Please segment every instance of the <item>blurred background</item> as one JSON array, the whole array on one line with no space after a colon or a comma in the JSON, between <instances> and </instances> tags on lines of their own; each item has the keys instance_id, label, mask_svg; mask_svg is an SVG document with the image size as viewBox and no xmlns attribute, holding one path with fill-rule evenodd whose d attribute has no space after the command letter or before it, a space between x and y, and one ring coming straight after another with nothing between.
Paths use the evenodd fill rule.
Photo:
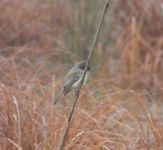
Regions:
<instances>
[{"instance_id":1,"label":"blurred background","mask_svg":"<svg viewBox=\"0 0 163 150\"><path fill-rule=\"evenodd\" d=\"M54 96L58 89L67 70L72 67L74 63L87 58L98 23L105 0L27 0L1 0L0 9L0 149L55 149L60 137L66 116L71 106L72 99L74 94L73 92L63 99L59 108L54 108L53 103ZM163 138L163 41L163 0L111 0L109 9L106 14L102 30L91 60L91 65L94 71L89 81L87 86L83 87L74 121L65 146L66 149L150 149L161 149Z\"/></svg>"}]
</instances>

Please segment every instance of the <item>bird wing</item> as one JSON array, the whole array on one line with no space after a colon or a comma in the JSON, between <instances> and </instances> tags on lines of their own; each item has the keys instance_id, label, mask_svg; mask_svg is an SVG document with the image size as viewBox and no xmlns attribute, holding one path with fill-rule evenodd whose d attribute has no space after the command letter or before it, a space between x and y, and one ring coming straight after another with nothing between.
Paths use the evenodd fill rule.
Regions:
<instances>
[{"instance_id":1,"label":"bird wing","mask_svg":"<svg viewBox=\"0 0 163 150\"><path fill-rule=\"evenodd\" d=\"M82 71L77 70L75 71L70 71L65 78L64 83L64 85L63 92L65 96L71 89L71 88L75 82L76 82L80 79L82 75Z\"/></svg>"}]
</instances>

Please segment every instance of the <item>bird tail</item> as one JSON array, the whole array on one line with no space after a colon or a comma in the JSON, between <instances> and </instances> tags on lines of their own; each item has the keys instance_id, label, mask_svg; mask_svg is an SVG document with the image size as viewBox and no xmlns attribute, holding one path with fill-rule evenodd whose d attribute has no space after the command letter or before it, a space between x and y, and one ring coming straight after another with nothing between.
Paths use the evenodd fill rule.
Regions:
<instances>
[{"instance_id":1,"label":"bird tail","mask_svg":"<svg viewBox=\"0 0 163 150\"><path fill-rule=\"evenodd\" d=\"M57 96L54 101L54 105L57 105L55 104L59 101L63 94L63 88L62 88Z\"/></svg>"}]
</instances>

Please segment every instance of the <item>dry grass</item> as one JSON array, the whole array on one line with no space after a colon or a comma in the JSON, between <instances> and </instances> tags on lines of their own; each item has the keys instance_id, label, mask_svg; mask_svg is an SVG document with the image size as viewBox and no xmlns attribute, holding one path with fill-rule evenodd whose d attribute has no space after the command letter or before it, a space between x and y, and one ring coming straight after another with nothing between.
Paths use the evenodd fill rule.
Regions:
<instances>
[{"instance_id":1,"label":"dry grass","mask_svg":"<svg viewBox=\"0 0 163 150\"><path fill-rule=\"evenodd\" d=\"M65 72L62 68L70 68L71 66L62 66L71 63L85 57L95 30L97 26L97 21L99 13L103 5L97 0L96 4L91 1L81 0L77 2L73 0L68 0L64 3L58 0L48 0L45 2L39 0L29 1L16 0L12 1L2 0L0 7L0 114L0 149L4 150L11 149L21 149L25 150L40 149L55 149L60 139L65 120L71 104L73 92L62 100L62 105L54 108L52 99ZM162 28L163 20L163 9L161 0L143 0L139 1L135 0L112 1L110 14L106 16L105 24L92 61L95 71L87 86L83 88L78 106L66 144L65 149L75 150L81 149L88 150L110 149L133 150L138 149L142 150L161 149L163 146L163 100L163 58L163 32Z\"/></svg>"}]
</instances>

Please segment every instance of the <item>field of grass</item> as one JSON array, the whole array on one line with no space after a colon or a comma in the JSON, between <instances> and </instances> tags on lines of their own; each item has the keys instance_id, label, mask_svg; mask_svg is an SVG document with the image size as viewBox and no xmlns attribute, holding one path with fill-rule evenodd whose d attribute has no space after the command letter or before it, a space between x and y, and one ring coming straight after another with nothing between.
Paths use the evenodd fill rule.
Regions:
<instances>
[{"instance_id":1,"label":"field of grass","mask_svg":"<svg viewBox=\"0 0 163 150\"><path fill-rule=\"evenodd\" d=\"M67 70L76 62L80 60L86 59L97 27L99 17L104 4L106 0L27 0L1 0L0 9L0 150L55 150L59 142L68 113L72 105L74 99L74 95L73 91L65 97L62 100L57 106L53 106L53 100L58 91ZM89 80L87 85L83 87L81 93L74 117L65 145L65 150L163 150L163 4L162 0L111 0L110 7L107 12L101 33L91 60L91 65L94 70Z\"/></svg>"}]
</instances>

